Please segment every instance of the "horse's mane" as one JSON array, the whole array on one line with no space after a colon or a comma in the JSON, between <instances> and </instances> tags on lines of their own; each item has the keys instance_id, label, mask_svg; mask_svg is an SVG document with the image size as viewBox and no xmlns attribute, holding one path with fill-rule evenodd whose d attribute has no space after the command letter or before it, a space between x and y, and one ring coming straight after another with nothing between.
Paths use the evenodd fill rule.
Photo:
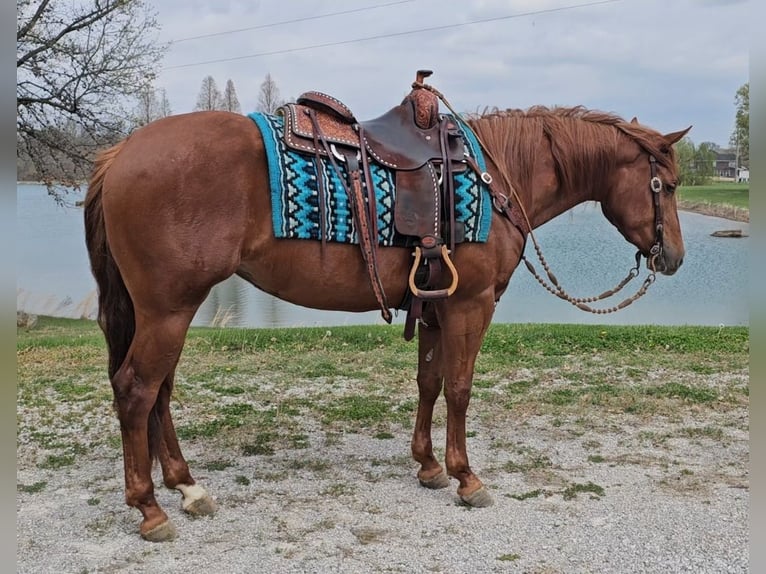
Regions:
<instances>
[{"instance_id":1,"label":"horse's mane","mask_svg":"<svg viewBox=\"0 0 766 574\"><path fill-rule=\"evenodd\" d=\"M606 184L600 178L606 176L614 165L618 145L626 143L626 138L633 141L647 152L655 156L658 162L668 167L673 163L673 152L658 132L636 122L628 122L616 114L588 109L582 106L560 107L534 106L526 110L514 109L501 110L493 109L480 114L470 115L465 119L483 144L497 160L503 159L516 184L528 188L530 183L541 138L545 136L549 140L557 174L563 187L572 189L587 182L597 185Z\"/></svg>"}]
</instances>

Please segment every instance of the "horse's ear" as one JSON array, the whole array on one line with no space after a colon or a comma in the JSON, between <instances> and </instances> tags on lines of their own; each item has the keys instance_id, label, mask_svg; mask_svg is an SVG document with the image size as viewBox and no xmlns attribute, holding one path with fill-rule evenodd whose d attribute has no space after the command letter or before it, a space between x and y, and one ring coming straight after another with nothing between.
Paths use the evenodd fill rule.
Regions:
<instances>
[{"instance_id":1,"label":"horse's ear","mask_svg":"<svg viewBox=\"0 0 766 574\"><path fill-rule=\"evenodd\" d=\"M692 126L690 126L683 130L666 134L663 136L666 141L668 145L672 145L681 140L692 128Z\"/></svg>"},{"instance_id":2,"label":"horse's ear","mask_svg":"<svg viewBox=\"0 0 766 574\"><path fill-rule=\"evenodd\" d=\"M630 122L632 124L637 124L639 123L637 118L635 115Z\"/></svg>"}]
</instances>

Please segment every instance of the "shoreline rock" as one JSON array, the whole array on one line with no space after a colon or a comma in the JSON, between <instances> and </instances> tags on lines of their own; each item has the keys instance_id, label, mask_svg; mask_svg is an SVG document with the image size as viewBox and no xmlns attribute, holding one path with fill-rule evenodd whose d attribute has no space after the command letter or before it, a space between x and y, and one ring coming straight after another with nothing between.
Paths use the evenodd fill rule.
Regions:
<instances>
[{"instance_id":1,"label":"shoreline rock","mask_svg":"<svg viewBox=\"0 0 766 574\"><path fill-rule=\"evenodd\" d=\"M678 203L678 209L684 211L696 213L703 215L717 217L739 222L744 222L749 223L749 209L734 206L726 204L716 204L704 203L686 202L681 199Z\"/></svg>"}]
</instances>

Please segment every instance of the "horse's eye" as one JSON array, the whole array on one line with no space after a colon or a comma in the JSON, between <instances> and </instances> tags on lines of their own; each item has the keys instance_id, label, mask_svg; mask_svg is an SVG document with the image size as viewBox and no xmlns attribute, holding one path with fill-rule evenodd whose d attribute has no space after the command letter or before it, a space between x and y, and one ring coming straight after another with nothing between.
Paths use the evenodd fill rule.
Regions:
<instances>
[{"instance_id":1,"label":"horse's eye","mask_svg":"<svg viewBox=\"0 0 766 574\"><path fill-rule=\"evenodd\" d=\"M672 194L676 191L677 185L674 183L666 183L664 186L666 191L671 194Z\"/></svg>"}]
</instances>

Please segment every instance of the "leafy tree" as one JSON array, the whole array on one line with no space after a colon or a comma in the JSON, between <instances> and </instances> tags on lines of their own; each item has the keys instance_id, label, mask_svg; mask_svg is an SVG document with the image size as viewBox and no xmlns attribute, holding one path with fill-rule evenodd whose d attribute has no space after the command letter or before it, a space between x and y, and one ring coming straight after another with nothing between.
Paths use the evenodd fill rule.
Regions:
<instances>
[{"instance_id":1,"label":"leafy tree","mask_svg":"<svg viewBox=\"0 0 766 574\"><path fill-rule=\"evenodd\" d=\"M47 182L52 195L57 195L52 182L58 181L66 185L75 185L87 177L94 151L125 136L130 112L126 109L131 97L139 94L154 77L166 47L155 40L158 27L154 13L143 0L82 0L75 2L60 0L17 0L17 158L26 165L30 177Z\"/></svg>"},{"instance_id":2,"label":"leafy tree","mask_svg":"<svg viewBox=\"0 0 766 574\"><path fill-rule=\"evenodd\" d=\"M281 98L279 89L278 88L270 73L267 73L264 80L261 84L257 107L257 111L268 114L272 114L281 106L286 102Z\"/></svg>"},{"instance_id":3,"label":"leafy tree","mask_svg":"<svg viewBox=\"0 0 766 574\"><path fill-rule=\"evenodd\" d=\"M695 152L695 172L700 181L698 184L702 185L710 183L711 179L715 172L716 150L717 146L708 142L702 142L697 148Z\"/></svg>"},{"instance_id":4,"label":"leafy tree","mask_svg":"<svg viewBox=\"0 0 766 574\"><path fill-rule=\"evenodd\" d=\"M744 166L749 166L749 82L741 86L738 90L735 96L735 104L736 108L735 121L735 127L730 139L730 145L735 148L738 154L739 164L737 167Z\"/></svg>"},{"instance_id":5,"label":"leafy tree","mask_svg":"<svg viewBox=\"0 0 766 574\"><path fill-rule=\"evenodd\" d=\"M195 111L210 110L216 110L223 109L223 99L220 91L213 77L209 75L203 79L195 108Z\"/></svg>"},{"instance_id":6,"label":"leafy tree","mask_svg":"<svg viewBox=\"0 0 766 574\"><path fill-rule=\"evenodd\" d=\"M678 157L679 173L679 184L688 186L695 185L704 185L709 183L714 172L715 158L715 145L708 142L703 143L697 146L687 136L675 144L675 149Z\"/></svg>"},{"instance_id":7,"label":"leafy tree","mask_svg":"<svg viewBox=\"0 0 766 574\"><path fill-rule=\"evenodd\" d=\"M229 79L226 84L222 100L222 107L221 109L236 113L241 113L241 108L233 81Z\"/></svg>"}]
</instances>

